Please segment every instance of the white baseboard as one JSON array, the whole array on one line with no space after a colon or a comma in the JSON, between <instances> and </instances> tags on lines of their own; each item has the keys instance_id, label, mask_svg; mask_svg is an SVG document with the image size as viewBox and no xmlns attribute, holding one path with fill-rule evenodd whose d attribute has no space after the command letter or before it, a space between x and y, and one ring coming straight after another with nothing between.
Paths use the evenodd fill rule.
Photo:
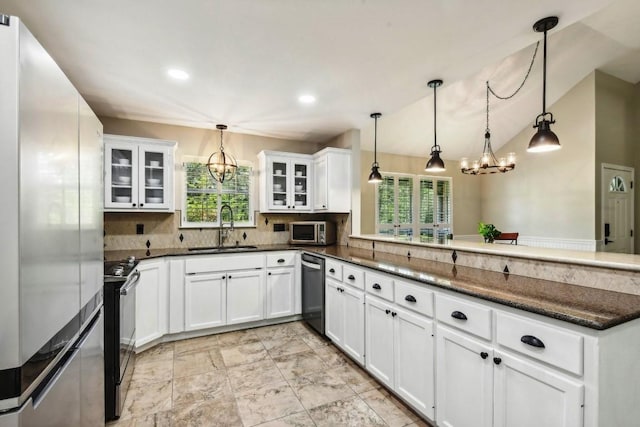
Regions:
<instances>
[{"instance_id":1,"label":"white baseboard","mask_svg":"<svg viewBox=\"0 0 640 427\"><path fill-rule=\"evenodd\" d=\"M595 252L598 247L598 240L561 238L555 238L532 236L526 236L520 235L518 239L518 245L526 246L561 249L582 251L591 252ZM470 241L475 242L484 242L482 236L478 235L454 235L454 240ZM493 244L510 244L510 241L497 241Z\"/></svg>"}]
</instances>

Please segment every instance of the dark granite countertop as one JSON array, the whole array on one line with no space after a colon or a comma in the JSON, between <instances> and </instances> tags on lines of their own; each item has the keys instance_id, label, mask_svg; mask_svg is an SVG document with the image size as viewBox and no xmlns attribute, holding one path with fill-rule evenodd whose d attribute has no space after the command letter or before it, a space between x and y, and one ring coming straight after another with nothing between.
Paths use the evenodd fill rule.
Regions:
<instances>
[{"instance_id":1,"label":"dark granite countertop","mask_svg":"<svg viewBox=\"0 0 640 427\"><path fill-rule=\"evenodd\" d=\"M322 247L279 245L262 245L242 252L286 250L302 250L316 253L354 264L471 296L598 330L603 330L640 317L640 296L617 292L507 274L415 258L411 258L385 253L339 246ZM180 256L219 253L215 252L189 251L185 248L132 251L105 251L105 260L122 259L132 255L141 260L165 256Z\"/></svg>"}]
</instances>

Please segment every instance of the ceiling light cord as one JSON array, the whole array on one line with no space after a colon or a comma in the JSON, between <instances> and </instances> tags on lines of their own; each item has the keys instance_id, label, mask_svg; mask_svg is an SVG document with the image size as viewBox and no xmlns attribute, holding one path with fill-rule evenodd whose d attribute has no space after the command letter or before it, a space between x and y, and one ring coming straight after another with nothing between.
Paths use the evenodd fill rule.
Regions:
<instances>
[{"instance_id":1,"label":"ceiling light cord","mask_svg":"<svg viewBox=\"0 0 640 427\"><path fill-rule=\"evenodd\" d=\"M499 99L503 100L507 100L513 98L522 88L526 82L532 70L535 60L540 42L539 40L536 44L535 48L529 67L523 80L516 90L510 95L506 96L502 96L496 93L490 86L487 81L488 91L494 96ZM546 41L544 48L546 52ZM546 54L544 60L546 65ZM546 31L545 33L545 40L546 38ZM542 103L544 104L544 99ZM543 109L544 112L544 105Z\"/></svg>"},{"instance_id":2,"label":"ceiling light cord","mask_svg":"<svg viewBox=\"0 0 640 427\"><path fill-rule=\"evenodd\" d=\"M437 142L437 130L436 111L437 113L436 106L437 105L436 98L436 89L437 87L434 83L433 87L434 95L434 143L434 147L438 147Z\"/></svg>"},{"instance_id":3,"label":"ceiling light cord","mask_svg":"<svg viewBox=\"0 0 640 427\"><path fill-rule=\"evenodd\" d=\"M374 116L374 164L378 165L377 164L377 122L378 116Z\"/></svg>"}]
</instances>

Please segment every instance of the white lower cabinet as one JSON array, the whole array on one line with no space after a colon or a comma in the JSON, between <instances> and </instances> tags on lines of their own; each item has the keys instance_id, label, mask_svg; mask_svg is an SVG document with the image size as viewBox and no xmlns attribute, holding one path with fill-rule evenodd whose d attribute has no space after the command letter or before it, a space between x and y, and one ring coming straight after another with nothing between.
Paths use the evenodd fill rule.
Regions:
<instances>
[{"instance_id":1,"label":"white lower cabinet","mask_svg":"<svg viewBox=\"0 0 640 427\"><path fill-rule=\"evenodd\" d=\"M465 334L437 325L437 383L436 387L437 419L438 426L455 427L492 427L493 397L493 364L491 346L472 338Z\"/></svg>"},{"instance_id":2,"label":"white lower cabinet","mask_svg":"<svg viewBox=\"0 0 640 427\"><path fill-rule=\"evenodd\" d=\"M545 366L540 365L492 348L491 344L475 339L463 332L458 332L439 325L437 329L437 426L456 427L516 427L579 427L583 425L584 387L582 383Z\"/></svg>"},{"instance_id":3,"label":"white lower cabinet","mask_svg":"<svg viewBox=\"0 0 640 427\"><path fill-rule=\"evenodd\" d=\"M162 258L161 260L141 261L136 270L140 272L139 281L135 288L136 296L136 320L135 347L137 348L161 337L168 332L168 315L169 311L166 263Z\"/></svg>"},{"instance_id":4,"label":"white lower cabinet","mask_svg":"<svg viewBox=\"0 0 640 427\"><path fill-rule=\"evenodd\" d=\"M208 274L187 276L185 280L185 330L189 331L220 326L226 324L226 280L225 273L212 273Z\"/></svg>"},{"instance_id":5,"label":"white lower cabinet","mask_svg":"<svg viewBox=\"0 0 640 427\"><path fill-rule=\"evenodd\" d=\"M241 323L260 320L264 319L264 270L250 270L248 271L236 271L227 273L226 306L227 324Z\"/></svg>"},{"instance_id":6,"label":"white lower cabinet","mask_svg":"<svg viewBox=\"0 0 640 427\"><path fill-rule=\"evenodd\" d=\"M433 321L423 316L414 314L367 294L366 299L366 367L370 373L387 386L395 391L417 410L432 420L434 416L434 354Z\"/></svg>"},{"instance_id":7,"label":"white lower cabinet","mask_svg":"<svg viewBox=\"0 0 640 427\"><path fill-rule=\"evenodd\" d=\"M364 351L365 347L364 336L364 292L327 277L325 291L325 334L339 347L360 364L364 364Z\"/></svg>"},{"instance_id":8,"label":"white lower cabinet","mask_svg":"<svg viewBox=\"0 0 640 427\"><path fill-rule=\"evenodd\" d=\"M267 296L267 307L266 318L276 318L295 314L296 305L295 300L296 293L295 290L295 271L291 268L275 268L269 270L267 274L267 284L266 288Z\"/></svg>"},{"instance_id":9,"label":"white lower cabinet","mask_svg":"<svg viewBox=\"0 0 640 427\"><path fill-rule=\"evenodd\" d=\"M494 352L495 360L501 362L494 365L494 427L508 427L512 426L525 427L583 427L583 412L584 386L580 383L565 376L504 353Z\"/></svg>"}]
</instances>

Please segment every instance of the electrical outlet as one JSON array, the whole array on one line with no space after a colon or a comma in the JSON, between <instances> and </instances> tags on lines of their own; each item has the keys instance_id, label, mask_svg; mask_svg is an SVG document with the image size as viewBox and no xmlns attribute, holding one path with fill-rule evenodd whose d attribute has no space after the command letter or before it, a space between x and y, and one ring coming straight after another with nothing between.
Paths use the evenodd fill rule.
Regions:
<instances>
[{"instance_id":1,"label":"electrical outlet","mask_svg":"<svg viewBox=\"0 0 640 427\"><path fill-rule=\"evenodd\" d=\"M144 234L144 224L136 224L136 234L140 235Z\"/></svg>"}]
</instances>

